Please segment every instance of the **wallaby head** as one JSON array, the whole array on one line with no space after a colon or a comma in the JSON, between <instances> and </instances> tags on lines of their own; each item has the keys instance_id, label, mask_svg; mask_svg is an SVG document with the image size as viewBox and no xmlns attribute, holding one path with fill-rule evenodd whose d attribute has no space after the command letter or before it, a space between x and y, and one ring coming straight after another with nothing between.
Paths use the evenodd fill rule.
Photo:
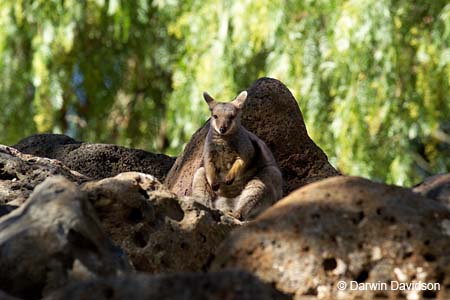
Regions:
<instances>
[{"instance_id":1,"label":"wallaby head","mask_svg":"<svg viewBox=\"0 0 450 300\"><path fill-rule=\"evenodd\" d=\"M247 91L242 91L233 101L226 103L217 101L204 91L203 96L208 105L211 112L210 126L220 135L228 135L234 133L239 128L240 124L240 115L241 109L247 97Z\"/></svg>"}]
</instances>

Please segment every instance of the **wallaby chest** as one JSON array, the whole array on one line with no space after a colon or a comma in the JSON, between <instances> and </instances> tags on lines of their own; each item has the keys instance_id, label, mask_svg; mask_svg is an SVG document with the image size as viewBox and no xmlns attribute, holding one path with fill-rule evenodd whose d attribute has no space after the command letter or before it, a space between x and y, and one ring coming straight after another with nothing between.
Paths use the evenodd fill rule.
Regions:
<instances>
[{"instance_id":1,"label":"wallaby chest","mask_svg":"<svg viewBox=\"0 0 450 300\"><path fill-rule=\"evenodd\" d=\"M223 174L229 171L235 161L239 158L247 162L251 160L254 154L254 149L252 144L250 140L246 134L242 132L240 132L232 137L226 139L219 137L209 136L207 141L208 145L207 154L209 160L214 164L217 173Z\"/></svg>"},{"instance_id":2,"label":"wallaby chest","mask_svg":"<svg viewBox=\"0 0 450 300\"><path fill-rule=\"evenodd\" d=\"M216 172L221 173L228 172L230 169L234 161L240 156L239 149L238 145L233 143L229 143L222 141L215 141L210 144L209 151L209 158L213 163L216 169Z\"/></svg>"}]
</instances>

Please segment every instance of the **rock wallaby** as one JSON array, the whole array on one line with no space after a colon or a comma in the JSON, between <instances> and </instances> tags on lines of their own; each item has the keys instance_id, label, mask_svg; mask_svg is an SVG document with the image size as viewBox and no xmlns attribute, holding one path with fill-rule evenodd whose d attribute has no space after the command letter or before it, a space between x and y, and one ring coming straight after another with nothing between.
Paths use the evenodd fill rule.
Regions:
<instances>
[{"instance_id":1,"label":"rock wallaby","mask_svg":"<svg viewBox=\"0 0 450 300\"><path fill-rule=\"evenodd\" d=\"M264 142L255 135L244 128L240 122L241 109L247 97L247 92L243 91L230 103L217 102L206 91L203 96L211 112L211 117L209 123L210 127L205 141L203 153L203 164L195 173L192 185L192 195L205 205L218 209L230 214L239 219L244 220L252 218L281 198L282 194L282 175L270 150Z\"/></svg>"}]
</instances>

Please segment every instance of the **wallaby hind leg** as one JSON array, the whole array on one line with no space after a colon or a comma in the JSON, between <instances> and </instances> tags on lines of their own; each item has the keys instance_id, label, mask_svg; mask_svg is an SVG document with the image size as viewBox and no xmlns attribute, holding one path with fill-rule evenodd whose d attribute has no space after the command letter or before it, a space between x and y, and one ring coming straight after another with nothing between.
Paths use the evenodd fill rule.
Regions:
<instances>
[{"instance_id":1,"label":"wallaby hind leg","mask_svg":"<svg viewBox=\"0 0 450 300\"><path fill-rule=\"evenodd\" d=\"M206 174L205 169L204 167L201 167L195 172L192 184L192 195L196 200L198 202L208 207L213 207L212 202L213 196L206 178Z\"/></svg>"},{"instance_id":2,"label":"wallaby hind leg","mask_svg":"<svg viewBox=\"0 0 450 300\"><path fill-rule=\"evenodd\" d=\"M251 180L247 183L241 194L238 198L238 203L234 213L236 217L242 220L252 219L261 212L272 205L282 197L282 178L281 173L277 167L269 166L263 169Z\"/></svg>"}]
</instances>

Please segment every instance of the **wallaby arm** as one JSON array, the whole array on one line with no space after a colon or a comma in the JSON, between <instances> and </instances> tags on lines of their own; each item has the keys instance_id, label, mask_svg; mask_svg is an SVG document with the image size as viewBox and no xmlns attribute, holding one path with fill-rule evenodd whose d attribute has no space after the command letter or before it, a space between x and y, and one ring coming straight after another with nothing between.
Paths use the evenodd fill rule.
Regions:
<instances>
[{"instance_id":1,"label":"wallaby arm","mask_svg":"<svg viewBox=\"0 0 450 300\"><path fill-rule=\"evenodd\" d=\"M217 191L219 187L219 182L217 181L216 172L215 166L211 159L207 159L205 163L206 178L208 183L213 191Z\"/></svg>"},{"instance_id":2,"label":"wallaby arm","mask_svg":"<svg viewBox=\"0 0 450 300\"><path fill-rule=\"evenodd\" d=\"M228 173L225 178L225 183L228 184L232 184L237 175L243 171L245 169L246 165L245 161L242 158L238 157L234 162Z\"/></svg>"}]
</instances>

